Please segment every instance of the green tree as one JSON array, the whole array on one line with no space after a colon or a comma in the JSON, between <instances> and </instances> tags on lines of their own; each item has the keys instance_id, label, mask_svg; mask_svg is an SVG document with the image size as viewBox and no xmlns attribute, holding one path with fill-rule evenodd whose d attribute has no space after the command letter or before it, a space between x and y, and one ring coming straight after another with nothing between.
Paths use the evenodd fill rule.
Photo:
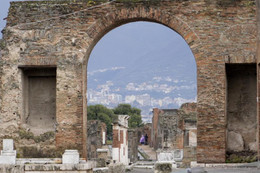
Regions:
<instances>
[{"instance_id":1,"label":"green tree","mask_svg":"<svg viewBox=\"0 0 260 173\"><path fill-rule=\"evenodd\" d=\"M113 110L116 115L129 115L130 117L128 123L130 128L140 127L142 123L141 112L141 110L137 108L133 107L132 108L130 104L120 104L115 108Z\"/></svg>"},{"instance_id":2,"label":"green tree","mask_svg":"<svg viewBox=\"0 0 260 173\"><path fill-rule=\"evenodd\" d=\"M87 107L87 110L88 120L100 120L102 122L106 124L107 128L107 135L108 137L112 137L112 123L116 116L112 110L102 105L91 105Z\"/></svg>"}]
</instances>

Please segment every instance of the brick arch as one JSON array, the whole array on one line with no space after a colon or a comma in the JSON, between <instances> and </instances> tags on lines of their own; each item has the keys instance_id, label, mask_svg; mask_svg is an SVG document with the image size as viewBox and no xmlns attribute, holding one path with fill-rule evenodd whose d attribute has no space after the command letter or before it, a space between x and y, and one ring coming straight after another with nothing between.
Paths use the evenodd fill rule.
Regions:
<instances>
[{"instance_id":1,"label":"brick arch","mask_svg":"<svg viewBox=\"0 0 260 173\"><path fill-rule=\"evenodd\" d=\"M104 16L89 27L88 27L86 31L90 39L90 40L87 44L87 51L84 59L83 60L83 96L84 94L83 103L83 133L87 132L86 131L87 113L86 109L87 101L86 95L87 91L87 68L89 57L94 47L103 36L107 33L115 28L128 23L140 21L154 22L155 23L161 24L171 29L181 35L186 42L189 46L192 51L195 58L197 69L198 72L198 61L200 58L201 41L199 37L196 33L186 22L175 16L166 13L161 11L157 8L150 8L148 12L145 7L135 7L130 10L124 8L120 10L111 12ZM85 142L87 138L87 134L83 134L83 148L87 148ZM85 155L85 153L82 154Z\"/></svg>"},{"instance_id":2,"label":"brick arch","mask_svg":"<svg viewBox=\"0 0 260 173\"><path fill-rule=\"evenodd\" d=\"M199 51L199 46L201 45L201 41L199 37L196 33L194 29L189 26L185 21L176 16L173 16L167 13L161 11L157 8L150 8L148 12L145 7L136 7L131 9L123 9L116 11L110 13L98 20L96 22L86 29L87 35L91 38L88 43L88 47L85 58L83 64L86 65L90 54L94 47L101 38L107 33L115 28L128 23L140 21L154 22L155 23L161 24L173 30L179 34L186 42L189 46L193 53L197 63L198 56L196 56Z\"/></svg>"},{"instance_id":3,"label":"brick arch","mask_svg":"<svg viewBox=\"0 0 260 173\"><path fill-rule=\"evenodd\" d=\"M255 50L257 25L255 4L244 3L226 4L210 3L204 0L190 1L137 1L133 2L123 1L100 1L90 2L79 0L65 0L59 1L15 2L11 3L6 26L3 32L3 44L1 44L0 83L0 94L1 114L4 119L1 127L3 134L19 136L18 131L25 114L23 108L23 86L22 73L24 67L34 67L39 68L51 66L56 67L57 82L56 101L57 132L55 132L55 142L51 142L50 147L44 147L44 151L55 145L56 148L69 146L79 149L81 154L86 145L86 102L84 95L86 91L86 73L89 54L101 37L114 28L123 24L136 21L149 21L159 23L173 29L183 37L189 45L195 57L197 65L197 83L198 87L197 122L198 133L197 138L197 160L201 163L224 163L226 151L226 88L225 63L252 63L256 61ZM26 140L17 140L17 149L27 144ZM81 115L84 110L84 116ZM42 143L40 146L46 145Z\"/></svg>"}]
</instances>

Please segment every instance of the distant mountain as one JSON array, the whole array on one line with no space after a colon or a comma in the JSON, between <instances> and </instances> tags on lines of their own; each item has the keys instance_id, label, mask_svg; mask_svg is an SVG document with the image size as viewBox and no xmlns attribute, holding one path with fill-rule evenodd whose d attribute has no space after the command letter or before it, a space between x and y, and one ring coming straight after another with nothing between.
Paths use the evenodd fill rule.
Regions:
<instances>
[{"instance_id":1,"label":"distant mountain","mask_svg":"<svg viewBox=\"0 0 260 173\"><path fill-rule=\"evenodd\" d=\"M137 55L138 58L127 59L123 67L115 67L109 68L112 70L104 69L100 69L93 74L93 71L90 71L89 74L88 83L90 88L94 88L98 85L105 83L105 81L111 81L117 85L121 87L125 86L129 83L133 83L152 82L153 78L160 76L161 77L169 77L173 80L186 80L196 84L196 73L195 62L189 62L195 60L187 58L192 52L184 52L179 48L184 45L179 44L175 45L169 44L167 45L160 45L157 50L152 50L149 52L141 53Z\"/></svg>"},{"instance_id":2,"label":"distant mountain","mask_svg":"<svg viewBox=\"0 0 260 173\"><path fill-rule=\"evenodd\" d=\"M168 28L161 25L147 22L135 22L115 29L110 32L98 42L91 55L88 67L88 90L89 104L96 104L99 100L108 106L112 106L118 102L128 102L142 109L147 114L152 107L171 108L179 106L180 102L193 101L196 99L196 66L194 57L186 42L176 33Z\"/></svg>"}]
</instances>

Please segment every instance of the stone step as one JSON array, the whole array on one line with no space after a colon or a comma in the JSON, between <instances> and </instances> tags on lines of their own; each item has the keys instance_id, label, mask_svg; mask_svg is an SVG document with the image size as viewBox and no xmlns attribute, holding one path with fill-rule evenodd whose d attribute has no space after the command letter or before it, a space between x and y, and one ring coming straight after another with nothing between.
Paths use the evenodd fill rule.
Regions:
<instances>
[{"instance_id":1,"label":"stone step","mask_svg":"<svg viewBox=\"0 0 260 173\"><path fill-rule=\"evenodd\" d=\"M154 165L156 163L152 161L139 161L134 164L136 165Z\"/></svg>"},{"instance_id":2,"label":"stone step","mask_svg":"<svg viewBox=\"0 0 260 173\"><path fill-rule=\"evenodd\" d=\"M154 167L154 165L135 165L134 168L143 169L153 169Z\"/></svg>"},{"instance_id":3,"label":"stone step","mask_svg":"<svg viewBox=\"0 0 260 173\"><path fill-rule=\"evenodd\" d=\"M153 169L154 167L155 162L153 161L139 161L135 163L133 167L135 168L142 169Z\"/></svg>"}]
</instances>

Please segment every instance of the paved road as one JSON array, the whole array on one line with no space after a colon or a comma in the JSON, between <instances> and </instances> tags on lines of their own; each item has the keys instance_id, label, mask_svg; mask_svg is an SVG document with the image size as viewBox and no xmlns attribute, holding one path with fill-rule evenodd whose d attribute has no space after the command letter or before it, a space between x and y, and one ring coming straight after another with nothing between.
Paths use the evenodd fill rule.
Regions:
<instances>
[{"instance_id":1,"label":"paved road","mask_svg":"<svg viewBox=\"0 0 260 173\"><path fill-rule=\"evenodd\" d=\"M126 173L154 173L153 169L140 169L135 168L131 171Z\"/></svg>"},{"instance_id":2,"label":"paved road","mask_svg":"<svg viewBox=\"0 0 260 173\"><path fill-rule=\"evenodd\" d=\"M209 173L260 173L260 169L246 168L241 168L233 169L235 168L231 169L225 169L221 168L223 169L217 168L212 169L214 168L209 168L205 170Z\"/></svg>"},{"instance_id":3,"label":"paved road","mask_svg":"<svg viewBox=\"0 0 260 173\"><path fill-rule=\"evenodd\" d=\"M204 169L205 170L208 172L202 172L204 171L202 169L192 170L192 173L260 173L260 169L246 168L228 168L230 169L222 168L208 168ZM131 171L127 173L153 173L155 172L151 169L139 169L135 168ZM175 170L171 173L187 173L187 170L185 169L178 169L176 170Z\"/></svg>"}]
</instances>

